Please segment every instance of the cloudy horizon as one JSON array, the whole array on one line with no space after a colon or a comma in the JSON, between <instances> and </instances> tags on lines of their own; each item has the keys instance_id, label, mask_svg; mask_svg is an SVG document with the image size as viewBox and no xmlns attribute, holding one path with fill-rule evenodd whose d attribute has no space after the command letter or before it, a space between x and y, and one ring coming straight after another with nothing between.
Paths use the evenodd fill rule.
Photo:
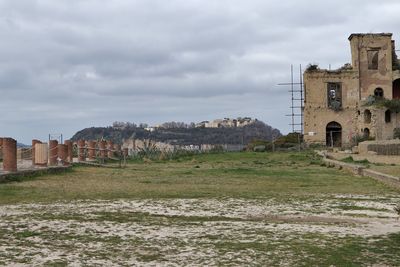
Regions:
<instances>
[{"instance_id":1,"label":"cloudy horizon","mask_svg":"<svg viewBox=\"0 0 400 267\"><path fill-rule=\"evenodd\" d=\"M212 1L186 0L114 0L106 1L84 0L0 0L0 88L2 97L0 104L0 135L13 137L20 142L29 144L32 138L46 139L49 133L62 133L67 138L86 127L111 125L115 121L155 124L170 121L196 122L227 117L254 117L286 133L291 130L288 117L290 102L288 88L276 84L290 81L290 64L294 65L296 82L299 77L298 66L316 62L323 68L337 68L350 61L350 49L347 37L354 32L392 32L394 40L398 41L400 24L397 18L400 2L394 0L370 1L348 1L340 0L332 2L312 0L287 1L255 0L251 1L227 0Z\"/></svg>"}]
</instances>

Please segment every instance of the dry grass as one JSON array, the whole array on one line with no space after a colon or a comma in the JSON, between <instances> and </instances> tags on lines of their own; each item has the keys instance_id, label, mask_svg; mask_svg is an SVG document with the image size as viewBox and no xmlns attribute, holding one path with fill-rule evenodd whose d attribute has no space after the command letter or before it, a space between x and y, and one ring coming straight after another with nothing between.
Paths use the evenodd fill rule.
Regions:
<instances>
[{"instance_id":1,"label":"dry grass","mask_svg":"<svg viewBox=\"0 0 400 267\"><path fill-rule=\"evenodd\" d=\"M35 179L18 183L0 184L0 203L37 202L51 202L55 200L92 199L145 198L186 198L209 197L242 197L246 198L265 197L291 198L295 196L302 197L311 197L317 194L378 194L396 191L368 178L356 177L338 170L322 166L311 154L281 153L272 154L242 153L199 155L181 160L162 162L132 162L124 169L116 169L89 167L77 167L71 172L63 174L43 176Z\"/></svg>"},{"instance_id":2,"label":"dry grass","mask_svg":"<svg viewBox=\"0 0 400 267\"><path fill-rule=\"evenodd\" d=\"M85 167L76 167L68 173L38 177L26 181L0 185L0 265L41 266L94 266L171 265L284 266L361 266L365 265L400 266L400 228L394 208L399 201L399 191L365 177L357 177L333 168L327 168L311 153L229 153L221 154L200 155L167 162L132 162L124 169Z\"/></svg>"},{"instance_id":3,"label":"dry grass","mask_svg":"<svg viewBox=\"0 0 400 267\"><path fill-rule=\"evenodd\" d=\"M393 165L379 164L372 164L371 163L370 168L379 172L380 172L398 177L400 177L400 165Z\"/></svg>"}]
</instances>

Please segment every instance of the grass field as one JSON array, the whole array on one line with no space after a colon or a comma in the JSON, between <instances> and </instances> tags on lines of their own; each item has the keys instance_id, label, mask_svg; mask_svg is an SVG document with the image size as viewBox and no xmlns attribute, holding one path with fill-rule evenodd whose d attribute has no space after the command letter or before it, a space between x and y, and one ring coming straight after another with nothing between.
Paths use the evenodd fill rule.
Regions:
<instances>
[{"instance_id":1,"label":"grass field","mask_svg":"<svg viewBox=\"0 0 400 267\"><path fill-rule=\"evenodd\" d=\"M318 157L309 152L297 153L234 153L197 155L172 161L154 162L130 162L124 169L112 168L76 167L64 174L42 176L16 183L0 184L0 265L97 266L163 265L296 266L400 266L400 222L394 208L400 201L399 191L388 187L369 178L353 176L345 172L324 166Z\"/></svg>"}]
</instances>

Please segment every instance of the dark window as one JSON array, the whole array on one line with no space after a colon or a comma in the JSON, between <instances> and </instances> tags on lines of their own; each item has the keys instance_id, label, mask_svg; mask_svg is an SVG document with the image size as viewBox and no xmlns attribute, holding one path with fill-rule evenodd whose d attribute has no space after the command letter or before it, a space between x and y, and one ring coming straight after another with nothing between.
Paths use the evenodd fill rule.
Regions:
<instances>
[{"instance_id":1,"label":"dark window","mask_svg":"<svg viewBox=\"0 0 400 267\"><path fill-rule=\"evenodd\" d=\"M372 115L370 111L371 110L366 109L364 112L364 123L371 123L371 119Z\"/></svg>"},{"instance_id":2,"label":"dark window","mask_svg":"<svg viewBox=\"0 0 400 267\"><path fill-rule=\"evenodd\" d=\"M368 64L368 69L373 70L377 70L378 68L379 54L379 50L369 50L368 52L367 50Z\"/></svg>"},{"instance_id":3,"label":"dark window","mask_svg":"<svg viewBox=\"0 0 400 267\"><path fill-rule=\"evenodd\" d=\"M366 127L363 131L363 134L364 138L369 138L370 136L370 130L367 128Z\"/></svg>"},{"instance_id":4,"label":"dark window","mask_svg":"<svg viewBox=\"0 0 400 267\"><path fill-rule=\"evenodd\" d=\"M383 98L384 94L384 93L382 88L376 88L374 91L374 93L375 97L382 98Z\"/></svg>"},{"instance_id":5,"label":"dark window","mask_svg":"<svg viewBox=\"0 0 400 267\"><path fill-rule=\"evenodd\" d=\"M393 99L400 99L400 79L395 79L397 80L393 81L393 88L392 95Z\"/></svg>"},{"instance_id":6,"label":"dark window","mask_svg":"<svg viewBox=\"0 0 400 267\"><path fill-rule=\"evenodd\" d=\"M327 86L327 93L328 107L334 110L340 110L342 106L342 98L341 83L328 83Z\"/></svg>"},{"instance_id":7,"label":"dark window","mask_svg":"<svg viewBox=\"0 0 400 267\"><path fill-rule=\"evenodd\" d=\"M385 121L386 123L390 123L391 121L391 111L389 110L388 109L385 113Z\"/></svg>"}]
</instances>

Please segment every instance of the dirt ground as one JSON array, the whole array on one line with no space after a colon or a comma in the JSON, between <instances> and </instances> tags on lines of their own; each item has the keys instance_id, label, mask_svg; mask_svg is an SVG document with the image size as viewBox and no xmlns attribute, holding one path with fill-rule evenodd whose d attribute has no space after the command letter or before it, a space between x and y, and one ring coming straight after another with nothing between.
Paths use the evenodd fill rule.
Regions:
<instances>
[{"instance_id":1,"label":"dirt ground","mask_svg":"<svg viewBox=\"0 0 400 267\"><path fill-rule=\"evenodd\" d=\"M400 223L393 208L400 200L399 196L327 195L311 199L295 200L282 203L275 199L179 199L92 201L59 202L49 205L31 204L9 205L0 206L0 264L6 265L33 266L76 266L117 265L126 266L139 265L143 266L168 265L174 266L191 265L258 265L265 264L286 266L303 265L299 260L299 255L311 257L316 251L329 245L341 244L347 240L356 240L360 238L366 242L371 238L400 232ZM312 243L313 248L306 248ZM297 244L300 248L292 249Z\"/></svg>"}]
</instances>

